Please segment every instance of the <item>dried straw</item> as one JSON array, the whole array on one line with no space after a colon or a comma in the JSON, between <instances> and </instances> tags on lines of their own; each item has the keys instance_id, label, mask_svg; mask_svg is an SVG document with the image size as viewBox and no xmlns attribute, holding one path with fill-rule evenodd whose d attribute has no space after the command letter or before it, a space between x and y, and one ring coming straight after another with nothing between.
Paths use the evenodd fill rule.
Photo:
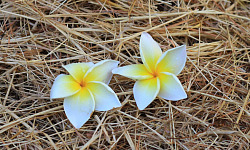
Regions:
<instances>
[{"instance_id":1,"label":"dried straw","mask_svg":"<svg viewBox=\"0 0 250 150\"><path fill-rule=\"evenodd\" d=\"M141 0L97 0L65 1L38 0L34 1L18 0L2 0L0 6L0 149L137 149L249 149L250 133L249 88L250 84L249 27L249 4L246 0L237 1L219 0L209 1L187 0L176 1L152 0L147 1ZM158 98L143 111L139 111L134 100L132 90L134 81L121 76L115 75L110 84L117 94L123 107L104 112L94 112L90 120L79 130L73 128L63 112L63 99L53 100L49 99L50 90L55 77L62 73L67 73L61 66L74 62L96 62L106 59L115 59L120 61L120 66L131 64L141 63L139 51L139 39L142 32L149 32L164 51L179 45L186 44L188 55L187 63L183 71L178 76L188 94L188 98L184 100L173 102Z\"/></svg>"}]
</instances>

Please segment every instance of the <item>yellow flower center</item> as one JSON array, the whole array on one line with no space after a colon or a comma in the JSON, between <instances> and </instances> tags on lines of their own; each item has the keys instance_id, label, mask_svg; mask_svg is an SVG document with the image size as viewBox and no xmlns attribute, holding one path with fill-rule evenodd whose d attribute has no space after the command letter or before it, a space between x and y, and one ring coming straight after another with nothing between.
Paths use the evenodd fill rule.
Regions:
<instances>
[{"instance_id":1,"label":"yellow flower center","mask_svg":"<svg viewBox=\"0 0 250 150\"><path fill-rule=\"evenodd\" d=\"M151 74L155 77L158 77L158 72L155 71Z\"/></svg>"},{"instance_id":2,"label":"yellow flower center","mask_svg":"<svg viewBox=\"0 0 250 150\"><path fill-rule=\"evenodd\" d=\"M84 81L80 82L80 86L83 87L85 87L86 86L86 82L83 80Z\"/></svg>"}]
</instances>

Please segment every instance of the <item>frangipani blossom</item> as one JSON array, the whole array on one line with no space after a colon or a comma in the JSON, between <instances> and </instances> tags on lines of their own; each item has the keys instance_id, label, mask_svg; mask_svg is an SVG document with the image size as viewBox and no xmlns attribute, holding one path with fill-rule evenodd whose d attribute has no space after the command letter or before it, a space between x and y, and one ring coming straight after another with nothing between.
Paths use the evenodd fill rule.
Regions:
<instances>
[{"instance_id":1,"label":"frangipani blossom","mask_svg":"<svg viewBox=\"0 0 250 150\"><path fill-rule=\"evenodd\" d=\"M106 111L111 109L115 107L120 107L121 105L116 95L112 89L108 85L111 79L112 75L112 70L118 66L119 61L108 60L104 60L94 64L92 62L86 63L74 63L63 66L69 73L71 75L60 74L62 75L57 76L51 89L50 97L51 99L60 98L64 98L64 109L67 116L69 120L76 128L80 128L90 117L94 110L102 111Z\"/></svg>"},{"instance_id":2,"label":"frangipani blossom","mask_svg":"<svg viewBox=\"0 0 250 150\"><path fill-rule=\"evenodd\" d=\"M171 49L167 51L162 54L161 48L159 46L148 33L143 32L140 39L140 53L143 64L135 64L122 67L115 68L112 72L114 74L119 74L126 77L137 80L133 88L133 92L136 103L139 109L142 110L148 106L157 96L159 96L165 99L175 101L182 99L187 98L187 96L180 82L176 76L181 72L185 65L187 53L186 55L186 46L184 45Z\"/></svg>"}]
</instances>

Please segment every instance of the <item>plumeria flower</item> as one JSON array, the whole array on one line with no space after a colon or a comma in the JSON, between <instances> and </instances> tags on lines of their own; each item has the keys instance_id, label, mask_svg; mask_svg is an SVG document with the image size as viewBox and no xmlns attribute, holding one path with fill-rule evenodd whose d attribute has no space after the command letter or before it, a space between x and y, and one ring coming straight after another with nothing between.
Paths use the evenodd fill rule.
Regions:
<instances>
[{"instance_id":1,"label":"plumeria flower","mask_svg":"<svg viewBox=\"0 0 250 150\"><path fill-rule=\"evenodd\" d=\"M111 109L115 107L120 107L121 105L116 95L112 89L108 85L112 77L112 70L118 66L119 61L108 60L104 60L94 64L92 62L86 63L74 63L63 66L69 73L69 75L62 74L57 76L51 89L50 95L51 99L60 98L64 98L64 108L66 115L71 123L77 128L79 128L89 119L91 115L94 110L102 111L106 111Z\"/></svg>"},{"instance_id":2,"label":"plumeria flower","mask_svg":"<svg viewBox=\"0 0 250 150\"><path fill-rule=\"evenodd\" d=\"M176 101L181 99L188 98L180 82L176 76L181 72L185 65L187 53L186 55L186 46L184 45L171 49L167 51L162 54L161 48L159 46L148 33L143 32L140 39L140 43L139 47L140 49L140 53L143 64L135 64L122 67L115 68L111 73L118 74L133 79L137 80L133 88L133 92L136 103L139 109L142 110L145 108L158 96L168 100Z\"/></svg>"}]
</instances>

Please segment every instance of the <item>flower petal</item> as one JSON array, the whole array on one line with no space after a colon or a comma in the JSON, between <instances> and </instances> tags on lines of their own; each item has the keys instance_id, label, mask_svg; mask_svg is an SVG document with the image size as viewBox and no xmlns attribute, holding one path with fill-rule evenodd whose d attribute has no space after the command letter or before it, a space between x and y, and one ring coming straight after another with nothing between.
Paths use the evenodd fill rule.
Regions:
<instances>
[{"instance_id":1,"label":"flower petal","mask_svg":"<svg viewBox=\"0 0 250 150\"><path fill-rule=\"evenodd\" d=\"M75 126L73 127L79 128L86 122L87 122L95 108L95 103L92 95L88 90L87 88L81 88L81 90L77 93L72 96L64 98L64 108L66 115L71 123Z\"/></svg>"},{"instance_id":2,"label":"flower petal","mask_svg":"<svg viewBox=\"0 0 250 150\"><path fill-rule=\"evenodd\" d=\"M159 92L160 88L160 83L159 78L152 78L150 79L142 80L136 81L136 82L133 89L134 97L137 105L140 110L143 110L145 108L155 99Z\"/></svg>"},{"instance_id":3,"label":"flower petal","mask_svg":"<svg viewBox=\"0 0 250 150\"><path fill-rule=\"evenodd\" d=\"M160 58L157 64L157 72L169 72L174 74L177 75L181 72L185 65L187 55L186 50L186 46L184 45L177 47L169 50L164 53Z\"/></svg>"},{"instance_id":4,"label":"flower petal","mask_svg":"<svg viewBox=\"0 0 250 150\"><path fill-rule=\"evenodd\" d=\"M50 97L51 99L58 98L62 98L73 95L79 91L81 87L80 87L79 83L77 83L71 75L67 75L61 74L56 77L51 89Z\"/></svg>"},{"instance_id":5,"label":"flower petal","mask_svg":"<svg viewBox=\"0 0 250 150\"><path fill-rule=\"evenodd\" d=\"M93 94L95 102L95 110L102 111L106 111L114 108L115 107L120 107L121 105L121 104L118 99L115 93L109 86L104 83L96 81L91 81L93 82L88 82L87 87L92 94Z\"/></svg>"},{"instance_id":6,"label":"flower petal","mask_svg":"<svg viewBox=\"0 0 250 150\"><path fill-rule=\"evenodd\" d=\"M154 72L155 71L155 67L158 60L162 54L162 51L159 45L158 44L148 33L144 32L143 32L140 39L140 52L141 58L143 62L146 67L150 72Z\"/></svg>"},{"instance_id":7,"label":"flower petal","mask_svg":"<svg viewBox=\"0 0 250 150\"><path fill-rule=\"evenodd\" d=\"M175 75L171 73L163 72L162 74L161 72L159 76L160 80L160 85L161 85L159 94L157 95L163 98L168 100L177 101L181 99L187 98L186 91L185 93L184 89L181 84L179 80Z\"/></svg>"},{"instance_id":8,"label":"flower petal","mask_svg":"<svg viewBox=\"0 0 250 150\"><path fill-rule=\"evenodd\" d=\"M118 61L110 60L104 60L102 61L101 61L97 63L91 68L89 69L85 75L85 81L87 82L94 81L98 81L103 82L107 84L109 83L112 77L112 73L111 71L115 68L117 67L119 62Z\"/></svg>"},{"instance_id":9,"label":"flower petal","mask_svg":"<svg viewBox=\"0 0 250 150\"><path fill-rule=\"evenodd\" d=\"M132 79L137 79L139 80L152 78L153 77L152 73L151 75L143 64L134 64L132 65L125 66L123 67L119 67L112 70L113 75L114 74L118 74Z\"/></svg>"},{"instance_id":10,"label":"flower petal","mask_svg":"<svg viewBox=\"0 0 250 150\"><path fill-rule=\"evenodd\" d=\"M89 63L74 63L63 66L75 80L79 83L81 83L85 74L89 68L93 66L94 64L91 62L87 62Z\"/></svg>"}]
</instances>

